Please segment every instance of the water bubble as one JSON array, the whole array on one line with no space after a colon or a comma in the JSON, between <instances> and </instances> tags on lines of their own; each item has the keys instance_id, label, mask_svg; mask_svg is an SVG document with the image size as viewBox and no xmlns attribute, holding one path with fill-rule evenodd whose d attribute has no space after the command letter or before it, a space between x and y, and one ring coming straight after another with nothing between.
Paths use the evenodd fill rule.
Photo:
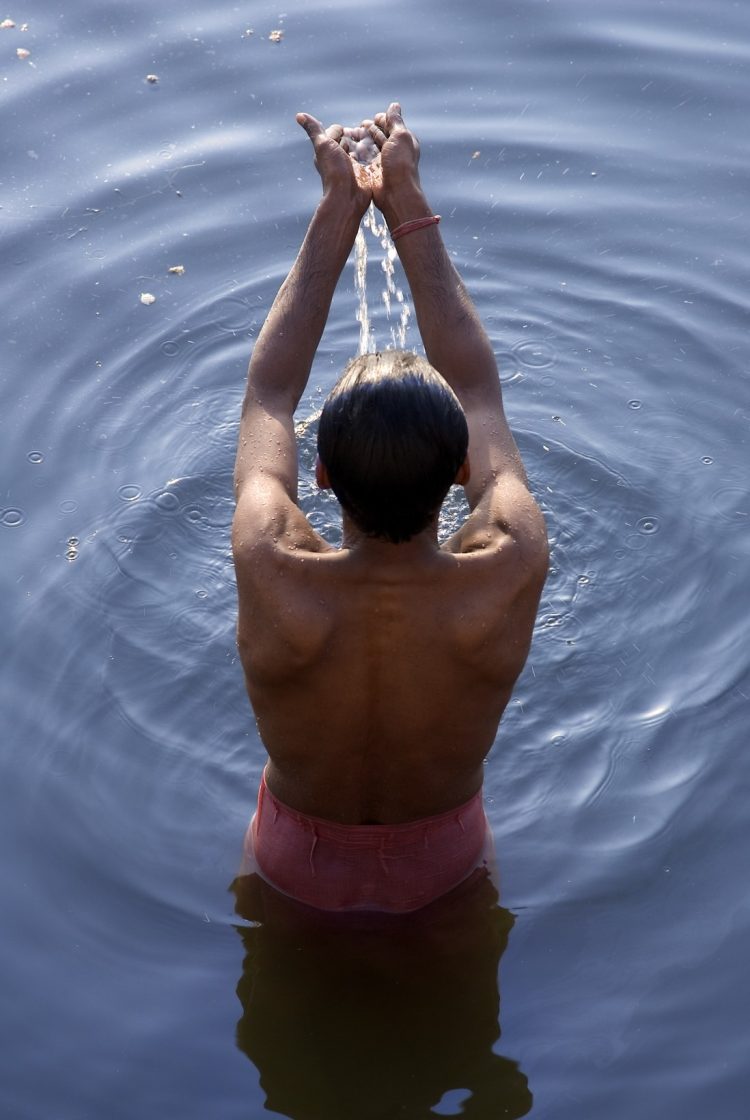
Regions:
<instances>
[{"instance_id":1,"label":"water bubble","mask_svg":"<svg viewBox=\"0 0 750 1120\"><path fill-rule=\"evenodd\" d=\"M656 532L659 530L660 524L657 518L653 517L643 517L636 523L636 527L640 533L648 535Z\"/></svg>"},{"instance_id":2,"label":"water bubble","mask_svg":"<svg viewBox=\"0 0 750 1120\"><path fill-rule=\"evenodd\" d=\"M520 362L530 368L537 369L547 368L553 365L556 359L556 353L549 345L542 341L525 340L513 346L513 353Z\"/></svg>"},{"instance_id":3,"label":"water bubble","mask_svg":"<svg viewBox=\"0 0 750 1120\"><path fill-rule=\"evenodd\" d=\"M542 625L548 628L561 626L564 620L563 615L552 615L546 617L543 621Z\"/></svg>"},{"instance_id":4,"label":"water bubble","mask_svg":"<svg viewBox=\"0 0 750 1120\"><path fill-rule=\"evenodd\" d=\"M176 494L167 490L163 490L154 497L155 504L164 512L173 512L179 508L180 502Z\"/></svg>"},{"instance_id":5,"label":"water bubble","mask_svg":"<svg viewBox=\"0 0 750 1120\"><path fill-rule=\"evenodd\" d=\"M558 415L553 415L552 418L553 422L559 423L560 424L565 425L565 423L562 418Z\"/></svg>"},{"instance_id":6,"label":"water bubble","mask_svg":"<svg viewBox=\"0 0 750 1120\"><path fill-rule=\"evenodd\" d=\"M195 592L196 596L201 599L204 599L208 597L208 592L203 589L197 589Z\"/></svg>"},{"instance_id":7,"label":"water bubble","mask_svg":"<svg viewBox=\"0 0 750 1120\"><path fill-rule=\"evenodd\" d=\"M634 410L640 409L642 402L637 399L633 399L628 402L628 407Z\"/></svg>"},{"instance_id":8,"label":"water bubble","mask_svg":"<svg viewBox=\"0 0 750 1120\"><path fill-rule=\"evenodd\" d=\"M178 343L172 340L167 340L161 344L160 350L168 357L176 356L179 352L180 348Z\"/></svg>"},{"instance_id":9,"label":"water bubble","mask_svg":"<svg viewBox=\"0 0 750 1120\"><path fill-rule=\"evenodd\" d=\"M193 522L197 522L201 520L203 515L200 509L194 508L189 509L186 515L189 520Z\"/></svg>"},{"instance_id":10,"label":"water bubble","mask_svg":"<svg viewBox=\"0 0 750 1120\"><path fill-rule=\"evenodd\" d=\"M236 296L228 296L218 302L212 314L214 326L221 330L231 332L242 330L250 325L252 313L251 309L245 300Z\"/></svg>"},{"instance_id":11,"label":"water bubble","mask_svg":"<svg viewBox=\"0 0 750 1120\"><path fill-rule=\"evenodd\" d=\"M708 456L703 456L700 461L705 465L711 465L714 461L712 457Z\"/></svg>"},{"instance_id":12,"label":"water bubble","mask_svg":"<svg viewBox=\"0 0 750 1120\"><path fill-rule=\"evenodd\" d=\"M70 562L75 561L78 557L78 553L77 549L68 549L65 554L66 559Z\"/></svg>"},{"instance_id":13,"label":"water bubble","mask_svg":"<svg viewBox=\"0 0 750 1120\"><path fill-rule=\"evenodd\" d=\"M28 461L34 464L39 464L43 462L44 458L43 453L36 451L32 451L27 454Z\"/></svg>"},{"instance_id":14,"label":"water bubble","mask_svg":"<svg viewBox=\"0 0 750 1120\"><path fill-rule=\"evenodd\" d=\"M137 500L141 495L141 491L139 487L133 484L128 484L121 486L118 490L118 495L123 501L130 502Z\"/></svg>"},{"instance_id":15,"label":"water bubble","mask_svg":"<svg viewBox=\"0 0 750 1120\"><path fill-rule=\"evenodd\" d=\"M13 507L8 507L0 512L0 523L8 527L16 527L22 524L25 520L25 513L20 509Z\"/></svg>"},{"instance_id":16,"label":"water bubble","mask_svg":"<svg viewBox=\"0 0 750 1120\"><path fill-rule=\"evenodd\" d=\"M641 534L637 533L632 533L627 536L625 540L626 546L632 550L637 551L644 549L646 546L646 542Z\"/></svg>"},{"instance_id":17,"label":"water bubble","mask_svg":"<svg viewBox=\"0 0 750 1120\"><path fill-rule=\"evenodd\" d=\"M68 539L68 543L69 547L77 547L79 544L79 538L73 536Z\"/></svg>"},{"instance_id":18,"label":"water bubble","mask_svg":"<svg viewBox=\"0 0 750 1120\"><path fill-rule=\"evenodd\" d=\"M71 514L77 511L78 503L71 499L67 499L60 502L59 507L58 507L61 513L66 514Z\"/></svg>"},{"instance_id":19,"label":"water bubble","mask_svg":"<svg viewBox=\"0 0 750 1120\"><path fill-rule=\"evenodd\" d=\"M577 580L578 585L583 586L590 584L590 577L584 574L579 576Z\"/></svg>"},{"instance_id":20,"label":"water bubble","mask_svg":"<svg viewBox=\"0 0 750 1120\"><path fill-rule=\"evenodd\" d=\"M739 522L746 525L750 516L750 493L744 489L734 486L722 488L712 495L712 504L716 512L725 520L732 522Z\"/></svg>"}]
</instances>

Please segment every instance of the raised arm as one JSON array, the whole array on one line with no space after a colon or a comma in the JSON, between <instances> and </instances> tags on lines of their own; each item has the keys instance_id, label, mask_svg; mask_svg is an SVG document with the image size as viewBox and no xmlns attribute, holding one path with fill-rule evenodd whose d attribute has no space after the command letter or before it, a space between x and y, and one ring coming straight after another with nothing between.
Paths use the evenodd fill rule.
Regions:
<instances>
[{"instance_id":1,"label":"raised arm","mask_svg":"<svg viewBox=\"0 0 750 1120\"><path fill-rule=\"evenodd\" d=\"M528 551L538 554L539 564L546 564L546 535L541 514L529 491L527 479L518 449L505 417L499 376L491 344L472 302L445 249L437 222L398 236L395 243L410 286L419 327L428 360L450 384L464 408L469 428L470 479L465 486L467 500L487 527L496 527L523 542ZM370 131L380 151L379 177L373 181L373 197L393 233L404 223L432 214L418 174L419 143L403 122L400 106L393 102L386 113L376 116Z\"/></svg>"},{"instance_id":2,"label":"raised arm","mask_svg":"<svg viewBox=\"0 0 750 1120\"><path fill-rule=\"evenodd\" d=\"M326 130L316 119L304 113L296 118L313 142L316 166L323 181L323 196L314 214L299 253L274 302L253 348L242 414L235 470L235 492L238 503L238 516L246 523L255 518L257 531L276 516L276 506L297 501L297 459L292 417L308 380L312 364L328 315L336 285L353 245L361 219L371 200L371 190L367 178L339 144L344 129L335 125Z\"/></svg>"}]
</instances>

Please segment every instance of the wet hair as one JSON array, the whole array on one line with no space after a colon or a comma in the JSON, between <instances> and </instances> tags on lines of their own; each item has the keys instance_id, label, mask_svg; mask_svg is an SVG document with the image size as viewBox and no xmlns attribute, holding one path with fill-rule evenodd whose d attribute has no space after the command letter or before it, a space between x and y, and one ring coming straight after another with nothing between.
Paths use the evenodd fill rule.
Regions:
<instances>
[{"instance_id":1,"label":"wet hair","mask_svg":"<svg viewBox=\"0 0 750 1120\"><path fill-rule=\"evenodd\" d=\"M449 385L425 359L408 351L391 350L380 353L362 355L351 360L323 406L318 433L318 454L342 508L364 534L396 543L406 541L424 530L435 516L467 455L468 429L464 412Z\"/></svg>"}]
</instances>

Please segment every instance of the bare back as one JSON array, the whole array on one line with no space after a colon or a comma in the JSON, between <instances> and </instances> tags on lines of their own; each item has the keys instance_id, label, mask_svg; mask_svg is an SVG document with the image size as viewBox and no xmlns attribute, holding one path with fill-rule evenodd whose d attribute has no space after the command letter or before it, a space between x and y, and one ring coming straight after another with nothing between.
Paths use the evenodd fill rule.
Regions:
<instances>
[{"instance_id":1,"label":"bare back","mask_svg":"<svg viewBox=\"0 0 750 1120\"><path fill-rule=\"evenodd\" d=\"M270 759L266 780L278 799L305 813L347 823L393 823L438 813L467 801L482 785L482 764L495 738L498 723L528 652L542 580L523 564L511 537L495 539L491 548L456 551L424 538L400 546L367 540L352 549L332 550L309 530L306 547L288 548L265 539L250 551L235 550L240 601L239 644L249 694Z\"/></svg>"},{"instance_id":2,"label":"bare back","mask_svg":"<svg viewBox=\"0 0 750 1120\"><path fill-rule=\"evenodd\" d=\"M365 171L341 148L342 126L326 129L307 113L296 118L311 139L324 189L298 255L253 346L235 464L236 509L233 542L239 597L238 639L249 694L271 762L265 777L278 800L306 814L344 823L398 823L436 814L467 802L482 785L482 766L527 653L548 559L547 535L504 413L500 380L491 343L445 246L418 176L419 145L394 102L367 125L380 156ZM428 364L458 399L468 430L468 454L454 479L464 490L472 514L457 535L439 549L435 524L405 536L370 526L371 537L358 533L344 506L345 547L335 551L314 532L297 505L298 469L293 417L306 386L336 287L369 203L379 207L392 233L408 283ZM372 355L376 377L389 376L387 354Z\"/></svg>"}]
</instances>

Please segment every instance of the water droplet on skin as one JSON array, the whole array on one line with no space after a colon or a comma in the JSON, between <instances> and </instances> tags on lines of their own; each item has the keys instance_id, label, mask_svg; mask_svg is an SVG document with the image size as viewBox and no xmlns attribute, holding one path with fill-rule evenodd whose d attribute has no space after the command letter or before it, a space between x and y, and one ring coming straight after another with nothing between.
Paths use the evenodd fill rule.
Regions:
<instances>
[{"instance_id":1,"label":"water droplet on skin","mask_svg":"<svg viewBox=\"0 0 750 1120\"><path fill-rule=\"evenodd\" d=\"M636 399L628 401L628 407L632 409L636 410L641 408L641 401Z\"/></svg>"},{"instance_id":2,"label":"water droplet on skin","mask_svg":"<svg viewBox=\"0 0 750 1120\"><path fill-rule=\"evenodd\" d=\"M659 527L660 527L658 519L654 517L643 517L636 523L636 527L640 533L647 534L652 534L658 531Z\"/></svg>"},{"instance_id":3,"label":"water droplet on skin","mask_svg":"<svg viewBox=\"0 0 750 1120\"><path fill-rule=\"evenodd\" d=\"M28 453L27 457L28 461L34 464L39 464L43 462L44 458L43 454L41 452L33 451Z\"/></svg>"},{"instance_id":4,"label":"water droplet on skin","mask_svg":"<svg viewBox=\"0 0 750 1120\"><path fill-rule=\"evenodd\" d=\"M14 507L10 507L0 512L0 523L8 527L16 527L22 524L25 520L25 515L22 510Z\"/></svg>"}]
</instances>

